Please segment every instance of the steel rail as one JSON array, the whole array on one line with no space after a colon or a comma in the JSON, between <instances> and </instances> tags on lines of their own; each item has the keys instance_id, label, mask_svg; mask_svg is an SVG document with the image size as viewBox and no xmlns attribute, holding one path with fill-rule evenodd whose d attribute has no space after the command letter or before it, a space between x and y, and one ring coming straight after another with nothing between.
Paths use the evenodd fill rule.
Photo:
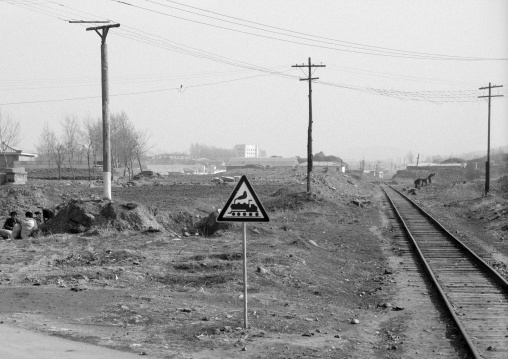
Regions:
<instances>
[{"instance_id":1,"label":"steel rail","mask_svg":"<svg viewBox=\"0 0 508 359\"><path fill-rule=\"evenodd\" d=\"M508 332L504 328L508 323L508 312L506 304L508 297L508 282L503 278L490 266L428 213L401 192L390 186L391 194L383 187L382 188L402 227L420 259L424 269L431 279L452 319L456 324L475 359L490 357L487 353L491 353L495 357L501 358L506 353ZM491 342L495 342L496 347L488 346L482 354L473 339L479 344L487 345ZM492 326L488 332L482 325ZM496 354L498 344L502 351ZM463 315L463 320L459 319L459 315ZM503 305L495 304L503 301ZM458 308L463 308L460 314Z\"/></svg>"},{"instance_id":2,"label":"steel rail","mask_svg":"<svg viewBox=\"0 0 508 359\"><path fill-rule=\"evenodd\" d=\"M508 289L508 281L503 278L497 271L481 258L463 242L457 238L451 233L438 221L434 217L419 206L413 201L404 194L399 191L388 184L388 186L404 198L410 203L419 211L433 222L445 233L452 239L474 259L478 263L492 275L496 280L499 283Z\"/></svg>"},{"instance_id":3,"label":"steel rail","mask_svg":"<svg viewBox=\"0 0 508 359\"><path fill-rule=\"evenodd\" d=\"M431 278L432 282L438 291L447 308L450 315L467 343L469 348L475 359L484 359L477 350L474 344L460 321L458 317L455 313L453 306L447 298L444 291L441 287L429 264L425 258L420 248L415 240L402 216L393 202L391 198L383 187L382 188L398 218L400 220L407 235L410 239L418 254L419 259L422 261L424 268L427 273Z\"/></svg>"}]
</instances>

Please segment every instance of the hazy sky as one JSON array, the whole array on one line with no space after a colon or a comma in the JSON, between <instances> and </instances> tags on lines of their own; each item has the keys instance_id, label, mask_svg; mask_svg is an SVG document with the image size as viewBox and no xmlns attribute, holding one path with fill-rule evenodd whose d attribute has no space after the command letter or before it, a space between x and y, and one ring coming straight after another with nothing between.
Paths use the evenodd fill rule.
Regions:
<instances>
[{"instance_id":1,"label":"hazy sky","mask_svg":"<svg viewBox=\"0 0 508 359\"><path fill-rule=\"evenodd\" d=\"M326 65L312 74L320 79L313 83L314 150L349 158L348 149L384 146L426 155L459 153L487 148L487 103L476 97L487 93L477 89L490 83L506 86L492 91L506 96L492 100L492 146L508 145L508 0L389 1L215 0L170 1L166 0L32 0L0 0L0 108L21 122L24 138L19 147L33 151L45 122L58 132L65 115L101 117L100 38L94 31L84 31L88 25L69 24L68 20L111 20L122 25L112 30L107 37L110 75L110 108L112 112L125 111L137 128L151 131L155 152L187 151L194 142L228 148L240 143L257 144L271 155L306 157L308 114L308 82L298 80L308 76L306 70L290 66L309 62Z\"/></svg>"}]
</instances>

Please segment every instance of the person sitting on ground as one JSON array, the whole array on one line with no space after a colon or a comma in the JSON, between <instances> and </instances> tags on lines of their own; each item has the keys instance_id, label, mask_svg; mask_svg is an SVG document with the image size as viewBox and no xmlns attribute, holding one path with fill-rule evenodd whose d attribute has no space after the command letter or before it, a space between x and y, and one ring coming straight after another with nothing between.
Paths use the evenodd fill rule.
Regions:
<instances>
[{"instance_id":1,"label":"person sitting on ground","mask_svg":"<svg viewBox=\"0 0 508 359\"><path fill-rule=\"evenodd\" d=\"M43 209L42 211L43 215L43 219L44 223L48 222L50 220L55 217L55 212L53 210L47 209Z\"/></svg>"},{"instance_id":2,"label":"person sitting on ground","mask_svg":"<svg viewBox=\"0 0 508 359\"><path fill-rule=\"evenodd\" d=\"M37 228L37 223L33 218L33 213L29 211L25 213L26 218L22 220L21 225L21 239L28 239Z\"/></svg>"},{"instance_id":3,"label":"person sitting on ground","mask_svg":"<svg viewBox=\"0 0 508 359\"><path fill-rule=\"evenodd\" d=\"M39 226L44 223L43 216L42 218L42 213L39 211L35 211L37 212L34 212L35 217L34 218L38 226Z\"/></svg>"},{"instance_id":4,"label":"person sitting on ground","mask_svg":"<svg viewBox=\"0 0 508 359\"><path fill-rule=\"evenodd\" d=\"M11 239L12 237L12 233L17 223L18 227L20 225L20 221L17 217L17 213L16 211L12 211L11 213L10 211L10 217L6 220L4 224L3 229L0 229L0 236L5 239Z\"/></svg>"}]
</instances>

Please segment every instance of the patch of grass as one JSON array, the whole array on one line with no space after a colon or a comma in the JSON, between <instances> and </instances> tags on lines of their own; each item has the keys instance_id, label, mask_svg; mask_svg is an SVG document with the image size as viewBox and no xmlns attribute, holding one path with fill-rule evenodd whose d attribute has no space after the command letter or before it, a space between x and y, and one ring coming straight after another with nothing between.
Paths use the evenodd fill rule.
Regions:
<instances>
[{"instance_id":1,"label":"patch of grass","mask_svg":"<svg viewBox=\"0 0 508 359\"><path fill-rule=\"evenodd\" d=\"M226 283L235 279L236 273L230 272L217 272L219 273L207 274L193 274L195 273L177 274L171 273L161 276L155 277L154 279L159 282L166 285L175 286L207 287Z\"/></svg>"},{"instance_id":2,"label":"patch of grass","mask_svg":"<svg viewBox=\"0 0 508 359\"><path fill-rule=\"evenodd\" d=\"M217 253L213 254L205 254L207 255L202 254L193 256L189 258L190 260L199 261L203 261L208 258L209 259L217 259L227 261L241 260L244 256L240 253Z\"/></svg>"},{"instance_id":3,"label":"patch of grass","mask_svg":"<svg viewBox=\"0 0 508 359\"><path fill-rule=\"evenodd\" d=\"M228 270L234 268L234 263L228 262L184 262L182 263L178 263L172 266L174 269L192 272L202 272L222 270Z\"/></svg>"}]
</instances>

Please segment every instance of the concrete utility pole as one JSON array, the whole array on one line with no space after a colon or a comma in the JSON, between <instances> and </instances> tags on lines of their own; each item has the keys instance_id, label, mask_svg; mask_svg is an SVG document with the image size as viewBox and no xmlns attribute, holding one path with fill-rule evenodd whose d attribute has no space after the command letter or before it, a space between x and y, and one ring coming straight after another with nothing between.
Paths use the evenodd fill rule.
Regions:
<instances>
[{"instance_id":1,"label":"concrete utility pole","mask_svg":"<svg viewBox=\"0 0 508 359\"><path fill-rule=\"evenodd\" d=\"M308 151L307 157L308 155L307 178L307 193L309 194L311 193L310 180L311 173L313 168L312 149L312 89L312 85L311 87L312 80L319 79L318 77L314 78L311 77L311 67L326 67L326 65L315 65L311 64L311 58L309 57L308 61L308 65L303 64L301 65L294 65L291 67L308 67L308 78L299 79L302 81L309 81L309 115L308 138Z\"/></svg>"},{"instance_id":2,"label":"concrete utility pole","mask_svg":"<svg viewBox=\"0 0 508 359\"><path fill-rule=\"evenodd\" d=\"M491 97L503 97L503 95L492 95L491 93L491 89L494 88L499 88L504 86L502 85L495 85L493 86L489 81L489 83L488 87L483 87L478 89L482 90L487 89L489 90L488 95L484 96L478 96L479 98L483 98L488 97L488 145L487 152L486 171L485 194L486 195L487 195L490 189L490 127L491 101Z\"/></svg>"},{"instance_id":3,"label":"concrete utility pole","mask_svg":"<svg viewBox=\"0 0 508 359\"><path fill-rule=\"evenodd\" d=\"M119 27L121 24L113 24L109 25L105 25L96 27L87 28L86 31L94 30L101 38L101 71L102 93L102 108L103 130L103 196L110 200L112 199L111 190L111 157L110 134L109 109L109 92L108 69L107 47L106 40L107 35L110 28ZM98 31L102 29L102 33Z\"/></svg>"},{"instance_id":4,"label":"concrete utility pole","mask_svg":"<svg viewBox=\"0 0 508 359\"><path fill-rule=\"evenodd\" d=\"M102 93L102 107L103 129L103 197L110 200L112 199L111 190L111 158L110 135L109 110L109 94L108 71L107 49L106 38L110 28L120 27L120 24L116 23L116 24L105 25L94 27L86 28L86 31L94 30L101 38L101 71ZM69 21L69 23L110 23L110 21L88 21L79 20L75 21Z\"/></svg>"}]
</instances>

